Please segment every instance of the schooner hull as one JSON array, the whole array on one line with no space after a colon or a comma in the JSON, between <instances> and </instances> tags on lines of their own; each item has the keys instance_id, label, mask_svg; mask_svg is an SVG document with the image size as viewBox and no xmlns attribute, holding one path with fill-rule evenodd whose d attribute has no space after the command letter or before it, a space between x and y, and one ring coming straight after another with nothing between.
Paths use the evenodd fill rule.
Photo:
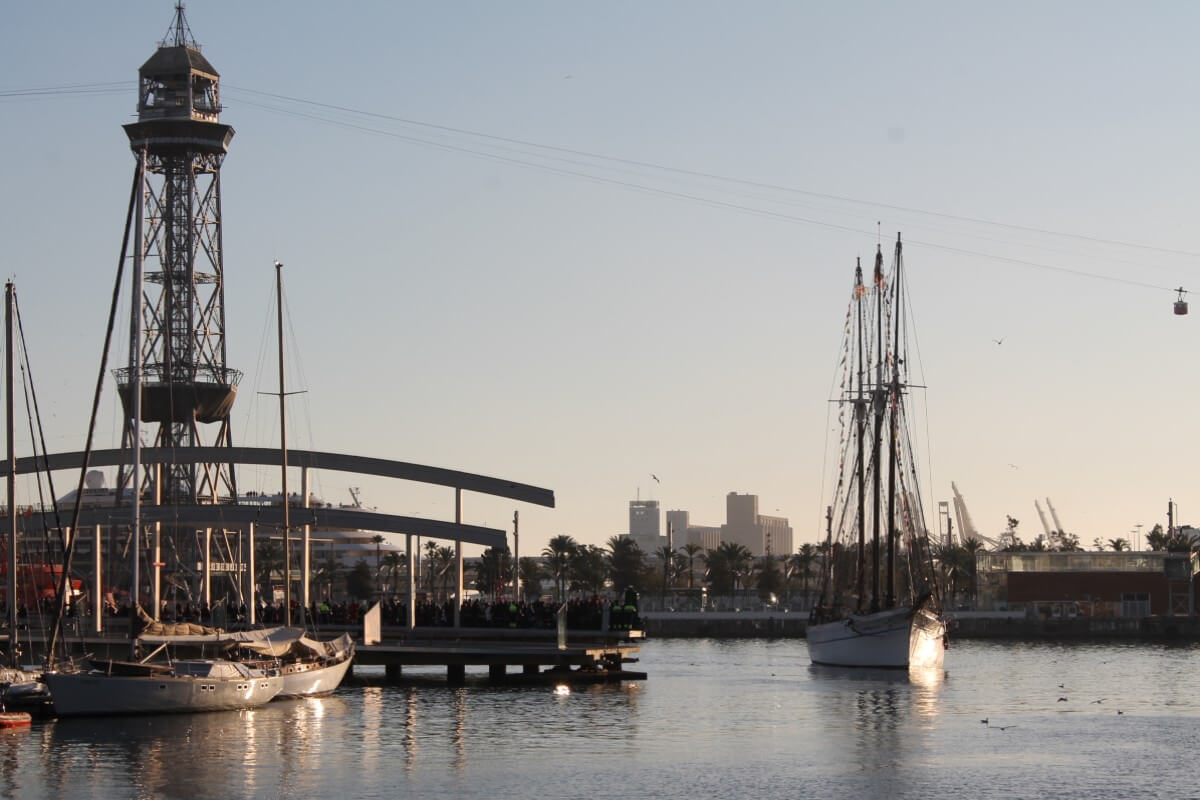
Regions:
<instances>
[{"instance_id":1,"label":"schooner hull","mask_svg":"<svg viewBox=\"0 0 1200 800\"><path fill-rule=\"evenodd\" d=\"M926 608L902 607L864 615L854 615L832 622L808 626L806 634L811 661L815 664L850 667L895 668L942 668L944 657L945 622L939 616Z\"/></svg>"},{"instance_id":2,"label":"schooner hull","mask_svg":"<svg viewBox=\"0 0 1200 800\"><path fill-rule=\"evenodd\" d=\"M48 673L43 677L49 688L55 712L58 716L179 713L237 710L265 705L279 693L284 680L278 676L219 678L168 675L158 676L120 676L95 673Z\"/></svg>"}]
</instances>

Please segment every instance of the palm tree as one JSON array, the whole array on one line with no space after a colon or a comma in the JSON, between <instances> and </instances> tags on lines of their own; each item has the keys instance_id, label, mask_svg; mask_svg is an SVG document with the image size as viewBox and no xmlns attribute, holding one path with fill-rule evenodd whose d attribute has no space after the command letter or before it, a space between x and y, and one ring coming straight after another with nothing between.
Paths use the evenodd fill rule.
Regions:
<instances>
[{"instance_id":1,"label":"palm tree","mask_svg":"<svg viewBox=\"0 0 1200 800\"><path fill-rule=\"evenodd\" d=\"M569 569L571 576L571 588L576 591L594 595L600 593L607 577L607 568L605 551L597 546L589 545L578 545L571 554Z\"/></svg>"},{"instance_id":2,"label":"palm tree","mask_svg":"<svg viewBox=\"0 0 1200 800\"><path fill-rule=\"evenodd\" d=\"M435 564L437 558L439 546L436 541L430 540L425 543L424 548L426 552L424 558L425 564L422 573L425 579L427 586L427 592L430 601L434 600L436 580L438 576Z\"/></svg>"},{"instance_id":3,"label":"palm tree","mask_svg":"<svg viewBox=\"0 0 1200 800\"><path fill-rule=\"evenodd\" d=\"M452 569L456 558L454 549L448 546L435 546L429 559L431 576L431 591L436 588L435 580L440 579L440 591L435 594L435 598L443 600L449 597L449 585Z\"/></svg>"},{"instance_id":4,"label":"palm tree","mask_svg":"<svg viewBox=\"0 0 1200 800\"><path fill-rule=\"evenodd\" d=\"M817 545L812 543L803 543L797 553L792 554L787 561L787 573L789 577L799 576L801 584L802 603L806 606L811 606L809 595L809 581L812 573L812 569L819 557L819 549Z\"/></svg>"},{"instance_id":5,"label":"palm tree","mask_svg":"<svg viewBox=\"0 0 1200 800\"><path fill-rule=\"evenodd\" d=\"M397 591L398 583L397 576L401 566L406 564L406 558L399 553L393 552L383 556L382 562L390 577L390 590L393 594Z\"/></svg>"},{"instance_id":6,"label":"palm tree","mask_svg":"<svg viewBox=\"0 0 1200 800\"><path fill-rule=\"evenodd\" d=\"M326 588L325 600L332 601L334 584L337 580L341 572L341 565L336 557L330 554L318 565L314 576L318 586L324 585Z\"/></svg>"},{"instance_id":7,"label":"palm tree","mask_svg":"<svg viewBox=\"0 0 1200 800\"><path fill-rule=\"evenodd\" d=\"M688 570L688 589L694 589L694 561L696 556L703 551L704 547L694 542L688 542L681 548L687 560Z\"/></svg>"},{"instance_id":8,"label":"palm tree","mask_svg":"<svg viewBox=\"0 0 1200 800\"><path fill-rule=\"evenodd\" d=\"M545 574L540 560L535 557L520 557L518 564L518 568L522 590L522 599L531 595L535 597L540 596L542 580Z\"/></svg>"},{"instance_id":9,"label":"palm tree","mask_svg":"<svg viewBox=\"0 0 1200 800\"><path fill-rule=\"evenodd\" d=\"M256 544L256 565L259 571L258 582L260 589L260 595L268 602L272 602L273 598L272 587L272 575L277 566L282 570L283 558L283 549L281 543L265 537Z\"/></svg>"},{"instance_id":10,"label":"palm tree","mask_svg":"<svg viewBox=\"0 0 1200 800\"><path fill-rule=\"evenodd\" d=\"M973 608L977 599L978 589L977 554L987 549L982 541L974 537L969 537L962 543L962 548L967 556L967 567L969 578L969 601Z\"/></svg>"},{"instance_id":11,"label":"palm tree","mask_svg":"<svg viewBox=\"0 0 1200 800\"><path fill-rule=\"evenodd\" d=\"M512 571L511 560L511 554L507 547L497 548L493 547L486 550L482 553L475 571L476 573L475 588L487 596L498 598L504 587L508 582Z\"/></svg>"},{"instance_id":12,"label":"palm tree","mask_svg":"<svg viewBox=\"0 0 1200 800\"><path fill-rule=\"evenodd\" d=\"M766 601L772 596L776 596L781 589L784 581L783 575L779 569L780 558L768 553L758 559L756 587L762 600Z\"/></svg>"},{"instance_id":13,"label":"palm tree","mask_svg":"<svg viewBox=\"0 0 1200 800\"><path fill-rule=\"evenodd\" d=\"M547 560L547 566L556 583L557 602L561 604L565 600L570 563L570 556L577 549L578 544L574 538L566 534L561 534L551 538L546 548L544 548L542 554Z\"/></svg>"},{"instance_id":14,"label":"palm tree","mask_svg":"<svg viewBox=\"0 0 1200 800\"><path fill-rule=\"evenodd\" d=\"M619 535L610 537L607 543L609 552L608 559L609 575L612 582L614 591L619 592L629 587L640 592L646 579L645 555L634 539L628 536Z\"/></svg>"},{"instance_id":15,"label":"palm tree","mask_svg":"<svg viewBox=\"0 0 1200 800\"><path fill-rule=\"evenodd\" d=\"M724 594L732 598L742 579L748 575L751 561L753 557L751 551L743 545L731 542L723 542L716 548L705 551L701 558L706 565L708 581L714 595Z\"/></svg>"}]
</instances>

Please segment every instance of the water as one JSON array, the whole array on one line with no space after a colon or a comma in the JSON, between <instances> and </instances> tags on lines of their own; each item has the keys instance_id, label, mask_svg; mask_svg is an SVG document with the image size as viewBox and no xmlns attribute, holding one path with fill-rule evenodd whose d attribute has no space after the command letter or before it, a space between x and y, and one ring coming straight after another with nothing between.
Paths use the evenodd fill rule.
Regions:
<instances>
[{"instance_id":1,"label":"water","mask_svg":"<svg viewBox=\"0 0 1200 800\"><path fill-rule=\"evenodd\" d=\"M652 798L831 797L1178 798L1200 796L1189 770L1190 756L1200 749L1200 699L1192 692L1200 648L1192 646L956 642L947 654L947 671L929 676L810 667L804 640L756 641L673 640L645 643L638 668L650 673L647 682L571 689L520 688L347 686L330 698L273 703L256 711L181 716L59 720L0 735L0 796L8 798L395 798Z\"/></svg>"}]
</instances>

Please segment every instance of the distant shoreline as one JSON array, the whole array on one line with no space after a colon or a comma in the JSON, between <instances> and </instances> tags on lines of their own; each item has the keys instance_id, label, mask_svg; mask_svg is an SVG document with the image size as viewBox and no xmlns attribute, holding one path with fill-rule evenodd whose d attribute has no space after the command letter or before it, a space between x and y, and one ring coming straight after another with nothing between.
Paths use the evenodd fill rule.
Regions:
<instances>
[{"instance_id":1,"label":"distant shoreline","mask_svg":"<svg viewBox=\"0 0 1200 800\"><path fill-rule=\"evenodd\" d=\"M1077 617L1069 619L1048 619L1030 618L1016 612L956 612L950 614L950 639L1001 639L1057 641L1113 640L1148 641L1200 641L1200 616L1128 618L1110 617ZM808 615L802 611L755 611L751 612L645 612L640 615L648 638L805 638Z\"/></svg>"}]
</instances>

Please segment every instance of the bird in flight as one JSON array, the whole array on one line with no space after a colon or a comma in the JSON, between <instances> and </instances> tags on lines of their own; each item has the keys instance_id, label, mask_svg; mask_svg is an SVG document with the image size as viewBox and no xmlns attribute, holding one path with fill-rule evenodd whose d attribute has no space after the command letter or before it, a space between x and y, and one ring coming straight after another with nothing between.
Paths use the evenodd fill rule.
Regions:
<instances>
[{"instance_id":1,"label":"bird in flight","mask_svg":"<svg viewBox=\"0 0 1200 800\"><path fill-rule=\"evenodd\" d=\"M651 476L656 482L657 483L662 483L656 475L652 473Z\"/></svg>"},{"instance_id":2,"label":"bird in flight","mask_svg":"<svg viewBox=\"0 0 1200 800\"><path fill-rule=\"evenodd\" d=\"M1005 337L1002 337L998 339L993 339L992 341L999 346L1003 343Z\"/></svg>"}]
</instances>

